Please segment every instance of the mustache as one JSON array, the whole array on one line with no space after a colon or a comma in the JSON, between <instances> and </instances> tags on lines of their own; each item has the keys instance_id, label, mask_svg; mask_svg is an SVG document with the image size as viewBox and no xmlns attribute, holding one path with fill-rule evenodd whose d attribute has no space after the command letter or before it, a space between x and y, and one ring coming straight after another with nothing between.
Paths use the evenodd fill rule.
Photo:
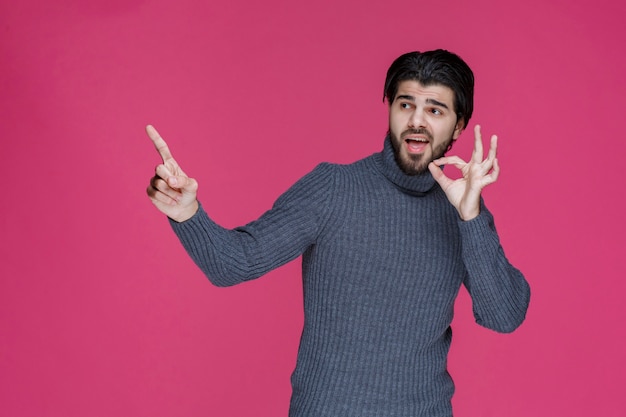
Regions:
<instances>
[{"instance_id":1,"label":"mustache","mask_svg":"<svg viewBox=\"0 0 626 417\"><path fill-rule=\"evenodd\" d=\"M433 139L433 136L427 129L423 128L420 128L416 129L408 129L402 132L401 135L401 139L403 140L409 135L421 135L426 136L427 140L428 139L431 143Z\"/></svg>"}]
</instances>

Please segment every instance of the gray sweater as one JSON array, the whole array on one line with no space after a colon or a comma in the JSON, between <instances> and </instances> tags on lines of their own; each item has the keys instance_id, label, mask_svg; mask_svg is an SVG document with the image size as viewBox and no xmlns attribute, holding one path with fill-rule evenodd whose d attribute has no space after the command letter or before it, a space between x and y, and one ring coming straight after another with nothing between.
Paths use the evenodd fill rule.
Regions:
<instances>
[{"instance_id":1,"label":"gray sweater","mask_svg":"<svg viewBox=\"0 0 626 417\"><path fill-rule=\"evenodd\" d=\"M450 346L454 302L462 283L471 295L476 322L497 332L511 332L524 321L530 295L529 288L522 274L506 260L491 215L483 204L478 218L463 222L430 173L413 176L404 175L395 163L390 142L387 137L383 151L349 165L321 164L286 191L262 217L244 226L229 231L214 223L201 208L195 216L186 222L171 224L190 256L215 285L226 286L256 278L301 255L304 292L304 326L292 381L291 417L450 417L454 385L446 369L447 354Z\"/></svg>"}]
</instances>

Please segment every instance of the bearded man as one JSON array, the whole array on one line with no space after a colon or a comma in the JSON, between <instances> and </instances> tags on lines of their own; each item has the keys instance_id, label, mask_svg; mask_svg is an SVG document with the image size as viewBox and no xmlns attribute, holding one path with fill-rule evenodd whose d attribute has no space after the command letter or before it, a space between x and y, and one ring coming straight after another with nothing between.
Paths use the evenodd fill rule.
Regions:
<instances>
[{"instance_id":1,"label":"bearded man","mask_svg":"<svg viewBox=\"0 0 626 417\"><path fill-rule=\"evenodd\" d=\"M498 180L497 137L493 135L485 158L479 126L474 128L475 146L470 162L445 154L468 124L473 111L474 73L459 56L444 50L405 53L394 61L388 71L383 92L389 108L389 128L382 151L348 165L322 163L297 182L259 219L235 229L226 229L213 222L196 198L198 183L184 173L153 126L146 128L162 159L146 191L157 208L170 218L171 225L190 256L215 285L228 286L259 277L301 255L304 292L304 324L292 384L289 417L451 417L454 386L446 367L454 305L461 284L470 292L476 323L499 332L511 332L524 321L531 293L523 274L509 263L500 244L492 217L481 196L482 188ZM442 171L443 164L461 169L462 176L454 181Z\"/></svg>"}]
</instances>

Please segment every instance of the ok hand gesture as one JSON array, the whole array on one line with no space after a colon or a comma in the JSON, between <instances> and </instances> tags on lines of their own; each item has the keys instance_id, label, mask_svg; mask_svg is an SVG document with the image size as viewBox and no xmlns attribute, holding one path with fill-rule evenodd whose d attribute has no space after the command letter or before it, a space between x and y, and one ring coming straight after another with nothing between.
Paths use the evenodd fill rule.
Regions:
<instances>
[{"instance_id":1,"label":"ok hand gesture","mask_svg":"<svg viewBox=\"0 0 626 417\"><path fill-rule=\"evenodd\" d=\"M497 180L500 170L496 156L497 144L497 136L492 136L487 159L483 160L483 147L480 126L476 125L474 130L475 136L475 145L470 162L466 162L457 156L443 157L433 161L429 165L429 169L435 179L444 191L452 205L457 209L461 218L466 221L475 218L480 213L480 196L483 188ZM462 178L453 180L446 176L439 166L451 164L462 171Z\"/></svg>"},{"instance_id":2,"label":"ok hand gesture","mask_svg":"<svg viewBox=\"0 0 626 417\"><path fill-rule=\"evenodd\" d=\"M163 213L175 221L180 222L187 220L193 216L198 210L198 203L196 198L198 186L197 182L185 174L173 157L166 143L153 126L147 125L146 131L156 148L164 163L158 165L147 189L147 193L154 205Z\"/></svg>"}]
</instances>

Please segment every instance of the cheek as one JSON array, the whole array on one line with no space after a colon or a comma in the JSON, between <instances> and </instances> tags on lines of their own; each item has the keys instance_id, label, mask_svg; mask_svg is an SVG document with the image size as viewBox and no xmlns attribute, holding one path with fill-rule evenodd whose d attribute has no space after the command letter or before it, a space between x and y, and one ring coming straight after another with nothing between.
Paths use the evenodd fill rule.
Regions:
<instances>
[{"instance_id":1,"label":"cheek","mask_svg":"<svg viewBox=\"0 0 626 417\"><path fill-rule=\"evenodd\" d=\"M438 129L438 133L437 133L439 141L447 141L450 139L455 139L458 137L458 133L460 133L460 131L457 132L456 127L455 125L450 125L449 123L445 123L445 124L440 125Z\"/></svg>"},{"instance_id":2,"label":"cheek","mask_svg":"<svg viewBox=\"0 0 626 417\"><path fill-rule=\"evenodd\" d=\"M391 130L398 132L403 130L406 125L405 122L403 115L396 112L397 113L391 113L389 117L389 125Z\"/></svg>"}]
</instances>

